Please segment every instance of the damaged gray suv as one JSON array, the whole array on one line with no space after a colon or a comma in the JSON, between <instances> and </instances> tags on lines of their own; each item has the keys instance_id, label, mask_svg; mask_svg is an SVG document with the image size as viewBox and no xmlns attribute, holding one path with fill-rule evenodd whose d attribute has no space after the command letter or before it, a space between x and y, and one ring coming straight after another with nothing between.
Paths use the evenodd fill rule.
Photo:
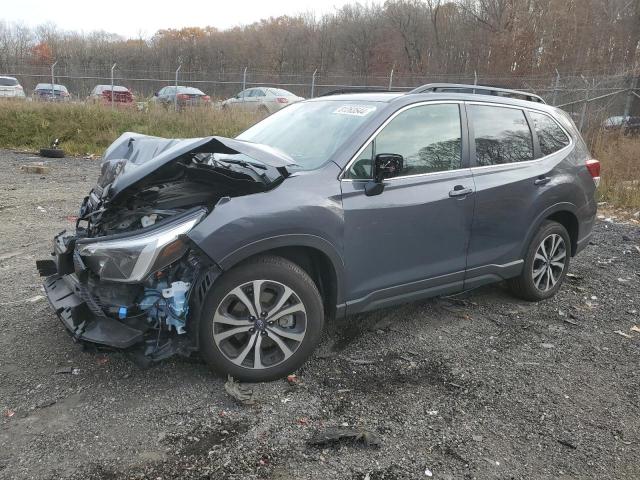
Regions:
<instances>
[{"instance_id":1,"label":"damaged gray suv","mask_svg":"<svg viewBox=\"0 0 640 480\"><path fill-rule=\"evenodd\" d=\"M594 195L599 178L599 163L592 159L570 116L526 92L474 86L429 84L408 93L358 93L327 96L294 104L263 120L235 138L164 139L126 132L106 150L98 182L82 203L75 231L59 233L54 240L54 259L37 262L50 304L76 341L125 350L149 362L177 354L199 353L214 370L248 381L276 380L300 367L318 345L325 320L433 296L462 291L505 279L516 296L533 301L544 300L559 291L572 257L588 244L596 212Z\"/></svg>"}]
</instances>

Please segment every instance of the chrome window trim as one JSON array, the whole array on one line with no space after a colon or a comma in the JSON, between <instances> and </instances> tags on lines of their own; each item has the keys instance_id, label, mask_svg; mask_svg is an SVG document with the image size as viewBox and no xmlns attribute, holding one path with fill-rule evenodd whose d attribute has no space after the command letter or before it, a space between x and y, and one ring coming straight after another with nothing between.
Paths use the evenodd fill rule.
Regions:
<instances>
[{"instance_id":1,"label":"chrome window trim","mask_svg":"<svg viewBox=\"0 0 640 480\"><path fill-rule=\"evenodd\" d=\"M435 175L440 175L453 172L461 172L466 170L470 171L492 169L510 166L516 167L523 166L527 166L547 159L576 145L573 137L553 116L546 112L535 108L512 105L508 105L495 102L447 100L434 100L430 101L424 101L408 105L402 108L397 111L378 127L374 133L368 137L366 141L350 160L340 173L338 177L339 181L352 182L358 182L367 181L371 179L353 179L343 178L350 167L369 144L391 120L401 113L411 108L427 105L444 104L471 105L479 105L517 109L524 112L525 110L545 115L558 125L569 140L569 144L557 151L545 156L527 161L483 166L473 166L437 172L431 172L420 174L407 175L385 179L385 182L404 179ZM461 128L463 133L462 119L461 116Z\"/></svg>"},{"instance_id":2,"label":"chrome window trim","mask_svg":"<svg viewBox=\"0 0 640 480\"><path fill-rule=\"evenodd\" d=\"M338 180L348 182L359 182L368 181L372 179L353 179L343 178L350 167L376 136L397 116L401 113L412 108L428 105L447 104L457 104L459 108L464 104L464 101L456 100L429 100L415 103L405 106L396 111L371 134L364 143L357 151L342 170L338 176ZM434 172L401 176L385 179L385 182L402 179L411 178L468 170L468 166L463 168ZM464 133L464 129L462 123L462 115L460 115L461 140ZM463 160L461 151L461 161Z\"/></svg>"},{"instance_id":3,"label":"chrome window trim","mask_svg":"<svg viewBox=\"0 0 640 480\"><path fill-rule=\"evenodd\" d=\"M557 151L539 158L527 161L481 166L470 166L470 170L482 170L508 166L510 165L515 166L526 166L546 159L574 146L575 143L573 138L561 124L548 113L534 108L500 104L491 102L469 101L468 100L467 105L476 105L491 106L501 108L509 108L518 109L524 112L525 110L536 113L545 115L551 119L555 124L559 126L565 135L569 140L569 144ZM532 128L536 128L534 124Z\"/></svg>"}]
</instances>

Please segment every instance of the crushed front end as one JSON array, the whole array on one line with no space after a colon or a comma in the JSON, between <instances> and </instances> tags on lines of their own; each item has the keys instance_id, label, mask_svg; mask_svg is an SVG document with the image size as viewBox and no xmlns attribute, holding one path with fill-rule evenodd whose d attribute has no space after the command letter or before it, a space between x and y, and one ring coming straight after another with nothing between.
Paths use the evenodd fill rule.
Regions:
<instances>
[{"instance_id":1,"label":"crushed front end","mask_svg":"<svg viewBox=\"0 0 640 480\"><path fill-rule=\"evenodd\" d=\"M186 140L169 140L126 133L106 151L98 183L82 203L75 232L62 232L54 237L52 260L37 261L41 276L45 276L44 289L52 307L74 339L92 344L136 352L145 361L160 360L176 353L187 355L198 349L196 324L203 295L221 272L215 263L200 251L186 234L215 209L216 204L231 197L252 194L274 188L287 176L279 158L273 160L277 168L268 164L273 153L253 144L246 147L238 141L216 137ZM264 158L259 162L243 153L244 150Z\"/></svg>"},{"instance_id":2,"label":"crushed front end","mask_svg":"<svg viewBox=\"0 0 640 480\"><path fill-rule=\"evenodd\" d=\"M48 275L44 283L45 292L53 308L75 340L121 349L135 349L149 360L159 360L176 353L188 355L197 347L196 339L186 333L192 331L189 324L194 303L191 295L197 282L205 275L216 275L216 267L192 248L184 234L207 213L205 209L194 209L135 235L114 235L97 239L83 238L64 232L54 238L54 261L38 263L41 272Z\"/></svg>"}]
</instances>

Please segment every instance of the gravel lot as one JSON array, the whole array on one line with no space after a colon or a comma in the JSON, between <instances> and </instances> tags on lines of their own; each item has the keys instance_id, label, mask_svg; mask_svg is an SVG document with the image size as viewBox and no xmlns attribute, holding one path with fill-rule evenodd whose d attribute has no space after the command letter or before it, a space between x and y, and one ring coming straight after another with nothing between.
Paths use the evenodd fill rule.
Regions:
<instances>
[{"instance_id":1,"label":"gravel lot","mask_svg":"<svg viewBox=\"0 0 640 480\"><path fill-rule=\"evenodd\" d=\"M500 284L448 299L435 299L359 316L330 326L320 349L298 374L300 384L291 386L284 380L254 386L255 406L239 405L223 391L224 380L213 375L197 360L173 359L143 371L121 353L98 354L84 351L72 342L44 299L34 261L48 256L52 235L73 225L69 219L98 176L98 160L72 159L47 161L52 170L45 175L21 172L20 166L42 159L0 150L0 411L0 478L78 478L352 479L487 478L640 478L640 333L629 330L640 323L640 225L600 221L591 246L572 262L571 276L556 298L535 305L513 299ZM316 431L344 424L376 433L382 442L378 448L347 440L331 446L311 446L307 442ZM76 368L75 373L54 373L64 367Z\"/></svg>"}]
</instances>

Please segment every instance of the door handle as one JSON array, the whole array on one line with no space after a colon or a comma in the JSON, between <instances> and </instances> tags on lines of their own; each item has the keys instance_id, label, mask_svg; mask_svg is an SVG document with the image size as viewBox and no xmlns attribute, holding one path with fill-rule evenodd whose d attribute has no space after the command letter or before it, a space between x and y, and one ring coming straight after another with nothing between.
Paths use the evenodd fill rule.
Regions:
<instances>
[{"instance_id":1,"label":"door handle","mask_svg":"<svg viewBox=\"0 0 640 480\"><path fill-rule=\"evenodd\" d=\"M534 185L544 185L550 182L551 178L546 176L540 176L534 181Z\"/></svg>"},{"instance_id":2,"label":"door handle","mask_svg":"<svg viewBox=\"0 0 640 480\"><path fill-rule=\"evenodd\" d=\"M473 189L464 187L465 186L460 185L456 185L453 190L450 191L449 194L450 197L459 197L468 195L472 193L473 193Z\"/></svg>"}]
</instances>

